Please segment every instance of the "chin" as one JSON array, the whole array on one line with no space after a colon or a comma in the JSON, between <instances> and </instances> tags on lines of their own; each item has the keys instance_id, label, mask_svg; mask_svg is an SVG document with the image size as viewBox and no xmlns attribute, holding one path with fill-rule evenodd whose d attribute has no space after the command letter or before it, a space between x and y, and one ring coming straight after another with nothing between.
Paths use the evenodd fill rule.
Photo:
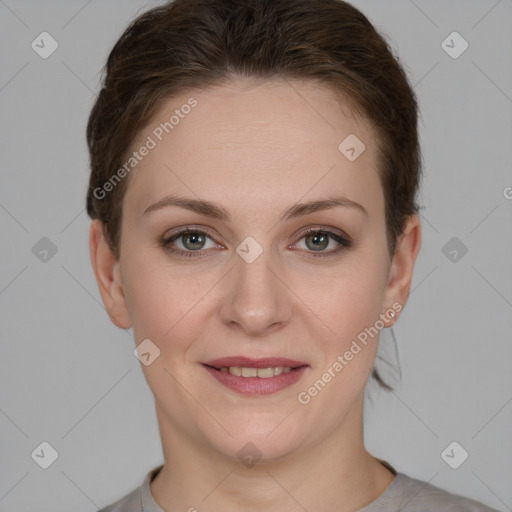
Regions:
<instances>
[{"instance_id":1,"label":"chin","mask_svg":"<svg viewBox=\"0 0 512 512\"><path fill-rule=\"evenodd\" d=\"M248 466L252 465L256 462L263 463L276 461L285 459L302 445L301 438L307 438L306 434L298 430L298 424L291 417L284 421L288 412L276 414L266 413L260 415L253 413L243 416L238 414L236 418L231 416L226 420L225 425L231 436L220 427L213 431L204 432L205 442L221 455L241 462Z\"/></svg>"}]
</instances>

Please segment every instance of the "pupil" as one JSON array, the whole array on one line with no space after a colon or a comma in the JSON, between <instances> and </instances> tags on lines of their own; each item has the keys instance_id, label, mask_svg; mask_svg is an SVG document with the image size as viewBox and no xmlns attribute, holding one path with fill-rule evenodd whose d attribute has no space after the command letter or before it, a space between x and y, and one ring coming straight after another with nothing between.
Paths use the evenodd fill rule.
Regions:
<instances>
[{"instance_id":1,"label":"pupil","mask_svg":"<svg viewBox=\"0 0 512 512\"><path fill-rule=\"evenodd\" d=\"M313 244L313 250L315 250L324 249L328 244L328 238L325 234L317 233L316 234L310 235L307 238L308 241L310 239L314 241ZM320 244L319 246L317 243L318 241Z\"/></svg>"},{"instance_id":2,"label":"pupil","mask_svg":"<svg viewBox=\"0 0 512 512\"><path fill-rule=\"evenodd\" d=\"M185 239L191 240L191 244L185 244L188 248L193 249L200 249L202 245L204 242L204 240L202 240L203 236L201 234L193 233L185 236ZM199 245L199 247L193 247L197 245ZM189 246L192 245L192 247Z\"/></svg>"}]
</instances>

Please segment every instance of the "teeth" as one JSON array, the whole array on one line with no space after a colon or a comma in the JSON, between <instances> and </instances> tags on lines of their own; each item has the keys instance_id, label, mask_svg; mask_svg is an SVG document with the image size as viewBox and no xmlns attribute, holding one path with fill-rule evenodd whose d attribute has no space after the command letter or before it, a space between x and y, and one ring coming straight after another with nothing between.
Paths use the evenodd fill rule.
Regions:
<instances>
[{"instance_id":1,"label":"teeth","mask_svg":"<svg viewBox=\"0 0 512 512\"><path fill-rule=\"evenodd\" d=\"M241 376L244 377L257 377L258 375L258 370L255 368L241 368Z\"/></svg>"},{"instance_id":2,"label":"teeth","mask_svg":"<svg viewBox=\"0 0 512 512\"><path fill-rule=\"evenodd\" d=\"M249 377L270 378L277 375L291 371L291 367L279 367L259 368L237 367L222 367L219 371L228 372L233 375L240 377Z\"/></svg>"}]
</instances>

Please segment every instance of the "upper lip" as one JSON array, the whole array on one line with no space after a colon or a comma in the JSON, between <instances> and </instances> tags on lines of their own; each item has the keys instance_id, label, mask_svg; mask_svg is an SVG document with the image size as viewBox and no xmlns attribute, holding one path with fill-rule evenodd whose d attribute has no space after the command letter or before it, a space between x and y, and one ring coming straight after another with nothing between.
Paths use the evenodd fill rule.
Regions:
<instances>
[{"instance_id":1,"label":"upper lip","mask_svg":"<svg viewBox=\"0 0 512 512\"><path fill-rule=\"evenodd\" d=\"M264 368L273 367L284 367L297 368L303 366L307 366L307 363L302 362L286 358L274 357L268 357L256 359L242 356L234 356L230 357L225 357L209 361L203 364L217 368L228 367Z\"/></svg>"}]
</instances>

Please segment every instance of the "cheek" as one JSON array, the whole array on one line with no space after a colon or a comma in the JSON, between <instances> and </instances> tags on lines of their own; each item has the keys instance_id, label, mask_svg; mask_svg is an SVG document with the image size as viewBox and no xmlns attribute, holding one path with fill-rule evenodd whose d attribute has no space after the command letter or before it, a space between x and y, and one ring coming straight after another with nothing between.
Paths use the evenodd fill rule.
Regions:
<instances>
[{"instance_id":1,"label":"cheek","mask_svg":"<svg viewBox=\"0 0 512 512\"><path fill-rule=\"evenodd\" d=\"M344 413L346 405L352 403L362 391L370 375L377 352L380 329L375 327L382 309L382 288L380 284L383 277L377 272L372 272L367 269L353 270L339 279L331 281L331 291L327 296L319 294L318 300L322 305L320 315L330 329L323 328L323 336L315 338L323 354L310 384L313 388L303 390L308 394L311 389L311 398L317 393L319 398L316 402L319 414L324 410L334 417ZM336 403L340 407L331 407Z\"/></svg>"},{"instance_id":2,"label":"cheek","mask_svg":"<svg viewBox=\"0 0 512 512\"><path fill-rule=\"evenodd\" d=\"M200 330L200 325L197 319L204 307L204 299L213 284L213 280L206 275L201 276L180 272L179 267L168 264L160 257L156 257L149 252L139 254L131 253L125 262L125 267L123 271L125 276L125 294L127 306L132 319L134 332L137 343L146 338L152 339L163 351L169 344L186 346Z\"/></svg>"},{"instance_id":3,"label":"cheek","mask_svg":"<svg viewBox=\"0 0 512 512\"><path fill-rule=\"evenodd\" d=\"M321 320L322 330L325 334L324 339L329 340L328 345L334 346L340 350L366 328L374 325L382 311L383 291L383 286L385 275L385 266L381 261L374 257L370 251L366 254L361 251L354 255L336 270L331 269L324 274L320 273L310 278L305 278L303 274L295 276L296 282L293 286L309 308Z\"/></svg>"}]
</instances>

